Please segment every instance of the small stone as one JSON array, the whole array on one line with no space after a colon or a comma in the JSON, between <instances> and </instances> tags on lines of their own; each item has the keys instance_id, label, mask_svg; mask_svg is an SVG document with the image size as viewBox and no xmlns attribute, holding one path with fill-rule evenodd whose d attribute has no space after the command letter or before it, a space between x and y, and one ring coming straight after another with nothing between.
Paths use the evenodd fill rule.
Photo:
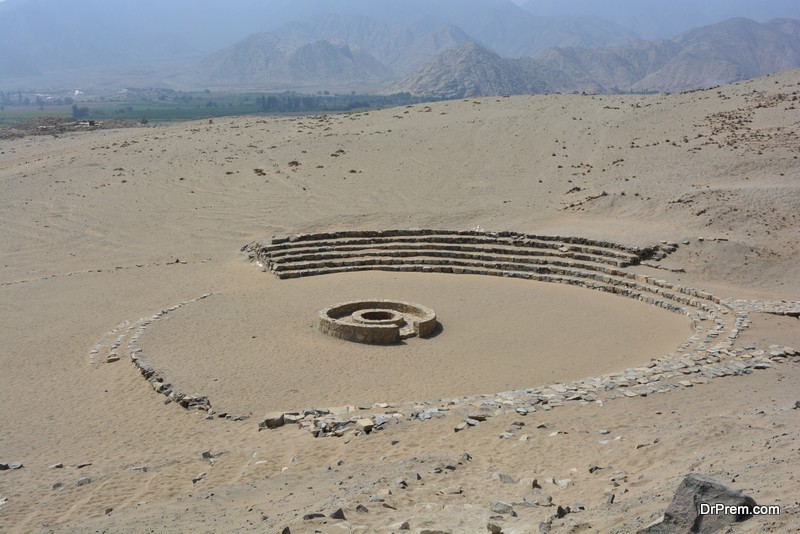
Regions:
<instances>
[{"instance_id":1,"label":"small stone","mask_svg":"<svg viewBox=\"0 0 800 534\"><path fill-rule=\"evenodd\" d=\"M606 502L608 504L613 504L615 499L615 494L612 493L607 497Z\"/></svg>"},{"instance_id":2,"label":"small stone","mask_svg":"<svg viewBox=\"0 0 800 534\"><path fill-rule=\"evenodd\" d=\"M79 469L81 469L85 467L91 466L93 464L90 462L83 462L85 463L81 463L76 466Z\"/></svg>"},{"instance_id":3,"label":"small stone","mask_svg":"<svg viewBox=\"0 0 800 534\"><path fill-rule=\"evenodd\" d=\"M491 475L491 480L497 480L503 483L510 484L514 484L515 480L510 476L506 474L498 472L496 472Z\"/></svg>"},{"instance_id":4,"label":"small stone","mask_svg":"<svg viewBox=\"0 0 800 534\"><path fill-rule=\"evenodd\" d=\"M342 509L338 507L338 509L331 513L329 517L332 519L343 520L345 520L345 515Z\"/></svg>"},{"instance_id":5,"label":"small stone","mask_svg":"<svg viewBox=\"0 0 800 534\"><path fill-rule=\"evenodd\" d=\"M375 425L372 419L368 418L364 418L356 421L356 426L361 430L368 434L372 431Z\"/></svg>"},{"instance_id":6,"label":"small stone","mask_svg":"<svg viewBox=\"0 0 800 534\"><path fill-rule=\"evenodd\" d=\"M25 466L21 463L19 462L16 462L8 464L8 469L15 470L17 470L22 468Z\"/></svg>"},{"instance_id":7,"label":"small stone","mask_svg":"<svg viewBox=\"0 0 800 534\"><path fill-rule=\"evenodd\" d=\"M572 481L572 479L562 479L556 481L556 485L560 487L558 488L565 489L571 485Z\"/></svg>"},{"instance_id":8,"label":"small stone","mask_svg":"<svg viewBox=\"0 0 800 534\"><path fill-rule=\"evenodd\" d=\"M362 504L358 504L356 507L356 511L360 513L368 513L369 511L367 507Z\"/></svg>"},{"instance_id":9,"label":"small stone","mask_svg":"<svg viewBox=\"0 0 800 534\"><path fill-rule=\"evenodd\" d=\"M490 520L487 524L487 529L490 533L495 534L501 534L502 532L502 527L495 522Z\"/></svg>"},{"instance_id":10,"label":"small stone","mask_svg":"<svg viewBox=\"0 0 800 534\"><path fill-rule=\"evenodd\" d=\"M308 513L303 516L303 520L307 521L322 518L326 517L325 516L325 515L321 513Z\"/></svg>"},{"instance_id":11,"label":"small stone","mask_svg":"<svg viewBox=\"0 0 800 534\"><path fill-rule=\"evenodd\" d=\"M113 511L113 507L109 507L105 509L105 515L108 515L112 513Z\"/></svg>"},{"instance_id":12,"label":"small stone","mask_svg":"<svg viewBox=\"0 0 800 534\"><path fill-rule=\"evenodd\" d=\"M88 477L82 477L77 481L77 485L80 486L89 485L87 484L91 483L91 479Z\"/></svg>"},{"instance_id":13,"label":"small stone","mask_svg":"<svg viewBox=\"0 0 800 534\"><path fill-rule=\"evenodd\" d=\"M454 429L455 432L459 432L469 427L469 425L466 421L462 421L455 426Z\"/></svg>"},{"instance_id":14,"label":"small stone","mask_svg":"<svg viewBox=\"0 0 800 534\"><path fill-rule=\"evenodd\" d=\"M463 493L463 489L462 486L450 486L443 491L444 494L454 495L458 495Z\"/></svg>"},{"instance_id":15,"label":"small stone","mask_svg":"<svg viewBox=\"0 0 800 534\"><path fill-rule=\"evenodd\" d=\"M129 469L132 471L137 472L148 472L149 468L146 466L133 466Z\"/></svg>"},{"instance_id":16,"label":"small stone","mask_svg":"<svg viewBox=\"0 0 800 534\"><path fill-rule=\"evenodd\" d=\"M495 513L506 515L513 515L513 508L511 504L501 501L495 501L490 504L490 510Z\"/></svg>"},{"instance_id":17,"label":"small stone","mask_svg":"<svg viewBox=\"0 0 800 534\"><path fill-rule=\"evenodd\" d=\"M258 425L262 428L274 429L283 426L285 423L284 413L272 413L266 415L263 421Z\"/></svg>"},{"instance_id":18,"label":"small stone","mask_svg":"<svg viewBox=\"0 0 800 534\"><path fill-rule=\"evenodd\" d=\"M563 518L564 517L570 513L570 508L568 507L563 507L559 505L557 508L556 512L556 516L559 518Z\"/></svg>"},{"instance_id":19,"label":"small stone","mask_svg":"<svg viewBox=\"0 0 800 534\"><path fill-rule=\"evenodd\" d=\"M54 491L61 491L64 487L63 483L59 482L53 484L52 489Z\"/></svg>"},{"instance_id":20,"label":"small stone","mask_svg":"<svg viewBox=\"0 0 800 534\"><path fill-rule=\"evenodd\" d=\"M407 488L408 484L407 483L402 477L398 477L395 481L396 485L403 489Z\"/></svg>"},{"instance_id":21,"label":"small stone","mask_svg":"<svg viewBox=\"0 0 800 534\"><path fill-rule=\"evenodd\" d=\"M64 464L59 462L50 466L48 466L52 469L62 469L64 466Z\"/></svg>"},{"instance_id":22,"label":"small stone","mask_svg":"<svg viewBox=\"0 0 800 534\"><path fill-rule=\"evenodd\" d=\"M205 473L200 474L192 479L192 483L195 484L200 481L204 479L207 475L207 473L203 472Z\"/></svg>"}]
</instances>

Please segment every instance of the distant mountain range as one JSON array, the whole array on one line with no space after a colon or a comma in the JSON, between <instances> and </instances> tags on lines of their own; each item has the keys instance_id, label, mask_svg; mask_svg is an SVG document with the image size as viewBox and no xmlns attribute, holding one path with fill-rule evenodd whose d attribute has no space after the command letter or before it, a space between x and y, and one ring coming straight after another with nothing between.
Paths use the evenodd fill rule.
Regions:
<instances>
[{"instance_id":1,"label":"distant mountain range","mask_svg":"<svg viewBox=\"0 0 800 534\"><path fill-rule=\"evenodd\" d=\"M325 87L332 89L343 87L376 89L419 66L429 58L465 43L474 42L471 37L455 26L446 25L434 30L423 32L408 28L396 28L365 17L331 15L302 23L291 23L270 33L264 32L255 34L216 53L201 62L198 67L188 78L186 83L205 87L270 88L284 88Z\"/></svg>"},{"instance_id":2,"label":"distant mountain range","mask_svg":"<svg viewBox=\"0 0 800 534\"><path fill-rule=\"evenodd\" d=\"M702 3L679 0L657 6L629 0L534 0L521 7L508 0L179 0L70 0L7 0L0 3L0 91L20 88L105 90L129 87L168 87L187 90L343 90L376 91L380 89L433 96L562 91L675 90L743 78L797 65L794 21L759 23L740 19L684 32L671 39L642 40L639 33L650 34L657 25L690 29L692 20L705 20L716 14L751 13L755 4L741 0L707 0ZM760 0L757 4L761 17L800 10L778 0Z\"/></svg>"},{"instance_id":3,"label":"distant mountain range","mask_svg":"<svg viewBox=\"0 0 800 534\"><path fill-rule=\"evenodd\" d=\"M676 91L701 88L764 75L776 71L800 67L800 20L778 19L763 24L739 18L685 32L671 40L634 40L624 45L604 48L553 47L532 58L510 59L502 57L475 43L467 44L434 57L419 69L386 89L388 93L406 92L416 95L440 98L551 92L573 92L610 93L624 91Z\"/></svg>"}]
</instances>

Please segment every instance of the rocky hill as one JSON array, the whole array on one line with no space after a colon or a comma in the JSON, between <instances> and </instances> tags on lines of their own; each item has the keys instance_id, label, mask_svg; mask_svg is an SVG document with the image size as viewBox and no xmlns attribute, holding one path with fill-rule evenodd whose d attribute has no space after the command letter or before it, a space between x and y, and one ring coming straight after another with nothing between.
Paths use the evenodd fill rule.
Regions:
<instances>
[{"instance_id":1,"label":"rocky hill","mask_svg":"<svg viewBox=\"0 0 800 534\"><path fill-rule=\"evenodd\" d=\"M342 42L316 41L298 46L268 33L258 33L211 56L202 62L194 79L199 83L212 87L271 88L304 87L326 84L332 87L358 85L374 86L391 78L392 71L368 53L354 45Z\"/></svg>"},{"instance_id":2,"label":"rocky hill","mask_svg":"<svg viewBox=\"0 0 800 534\"><path fill-rule=\"evenodd\" d=\"M800 66L800 20L778 19L762 24L747 19L737 18L714 25L691 30L678 36L673 40L680 48L677 54L661 67L631 86L635 90L649 90L674 91L713 86L755 77Z\"/></svg>"},{"instance_id":3,"label":"rocky hill","mask_svg":"<svg viewBox=\"0 0 800 534\"><path fill-rule=\"evenodd\" d=\"M577 47L549 48L534 58L505 59L473 44L440 55L387 89L388 93L402 92L439 98L446 98L538 92L579 92L610 93L628 91L676 91L702 88L763 75L800 66L800 20L778 19L765 23L738 18L686 32L670 40L635 40L621 46L593 49Z\"/></svg>"},{"instance_id":4,"label":"rocky hill","mask_svg":"<svg viewBox=\"0 0 800 534\"><path fill-rule=\"evenodd\" d=\"M333 42L341 41L353 44L366 51L396 73L403 74L410 72L435 55L469 42L475 42L475 39L456 26L449 23L427 31L415 27L391 25L368 17L356 15L350 16L333 14L302 22L292 22L272 32L285 41L299 45L319 40L325 40Z\"/></svg>"}]
</instances>

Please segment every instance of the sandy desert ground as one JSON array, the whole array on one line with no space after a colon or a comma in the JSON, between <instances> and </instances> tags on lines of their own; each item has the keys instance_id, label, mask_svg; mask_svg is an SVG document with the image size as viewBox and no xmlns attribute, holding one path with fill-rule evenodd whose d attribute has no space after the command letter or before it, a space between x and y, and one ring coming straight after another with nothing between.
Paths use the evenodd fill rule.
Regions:
<instances>
[{"instance_id":1,"label":"sandy desert ground","mask_svg":"<svg viewBox=\"0 0 800 534\"><path fill-rule=\"evenodd\" d=\"M0 532L368 532L447 532L486 532L490 519L509 532L632 532L658 519L686 473L702 472L750 495L759 503L781 505L782 514L737 523L729 532L800 532L800 387L800 324L796 317L768 312L800 312L800 70L684 95L555 95L468 99L353 114L292 117L241 117L172 125L0 140L0 463L24 467L0 471ZM505 405L502 392L551 385L647 366L656 358L675 356L693 328L689 318L640 302L580 287L505 278L434 273L352 272L284 280L257 268L240 250L244 245L276 235L332 231L407 228L476 229L574 236L644 247L667 241L680 245L664 259L624 270L709 292L751 313L728 349L739 356L757 352L767 363L734 376L686 375L688 384L627 396L618 389L545 405L523 415ZM395 298L434 307L443 327L437 336L388 347L360 345L325 336L315 328L318 309L353 298ZM165 402L127 359L106 363L107 345L132 324L184 303L149 326L138 341L148 360L186 392L207 394L215 405L248 418L236 422ZM266 412L348 405L359 418L392 408L401 413L375 432L316 438L294 425L258 431ZM482 401L486 420L455 433L466 412L480 408ZM516 515L491 519L493 501L513 503ZM428 420L413 416L434 404L444 408ZM572 509L565 517L554 517L559 506Z\"/></svg>"}]
</instances>

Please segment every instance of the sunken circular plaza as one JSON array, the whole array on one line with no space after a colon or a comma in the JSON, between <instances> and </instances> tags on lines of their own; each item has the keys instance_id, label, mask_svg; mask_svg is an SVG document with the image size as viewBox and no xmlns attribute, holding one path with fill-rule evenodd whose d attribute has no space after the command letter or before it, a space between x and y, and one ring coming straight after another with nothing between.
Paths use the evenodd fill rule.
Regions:
<instances>
[{"instance_id":1,"label":"sunken circular plaza","mask_svg":"<svg viewBox=\"0 0 800 534\"><path fill-rule=\"evenodd\" d=\"M436 313L431 309L417 304L399 301L373 299L369 300L347 302L325 308L319 312L319 328L322 333L350 341L369 344L392 344L416 336L427 337L433 333L437 326Z\"/></svg>"},{"instance_id":2,"label":"sunken circular plaza","mask_svg":"<svg viewBox=\"0 0 800 534\"><path fill-rule=\"evenodd\" d=\"M136 321L126 321L101 339L91 353L93 361L108 349L108 363L129 355L156 391L188 408L197 408L234 418L268 408L400 400L450 398L482 392L534 391L531 386L568 383L579 390L606 390L608 380L651 384L650 374L668 380L700 360L709 366L719 362L748 320L712 294L650 276L641 269L653 269L679 245L668 242L642 248L577 237L501 232L410 229L374 231L346 231L276 237L242 247L242 252L262 269L277 276L262 287L235 286L181 303ZM442 332L436 342L400 342L416 328L417 337ZM403 300L362 299L366 296L396 296ZM216 335L216 324L226 323L226 336ZM224 377L219 371L220 356L226 361ZM437 314L448 319L445 325L436 325ZM428 303L434 310L404 301Z\"/></svg>"}]
</instances>

